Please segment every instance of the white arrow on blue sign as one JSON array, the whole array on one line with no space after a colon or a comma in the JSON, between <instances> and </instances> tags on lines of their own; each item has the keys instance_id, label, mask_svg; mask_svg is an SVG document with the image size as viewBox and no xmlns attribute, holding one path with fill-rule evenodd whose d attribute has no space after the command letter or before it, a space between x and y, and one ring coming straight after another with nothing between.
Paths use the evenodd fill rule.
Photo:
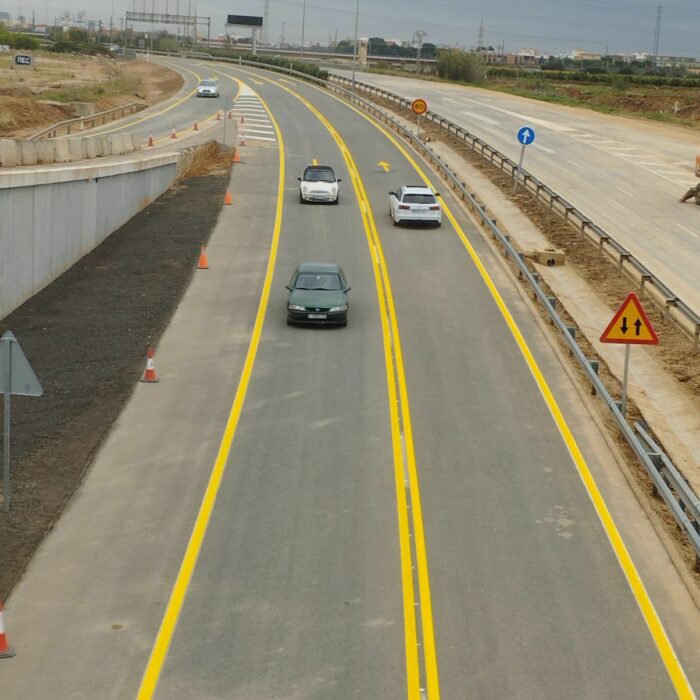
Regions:
<instances>
[{"instance_id":1,"label":"white arrow on blue sign","mask_svg":"<svg viewBox=\"0 0 700 700\"><path fill-rule=\"evenodd\" d=\"M535 141L535 132L531 127L525 126L519 129L517 133L517 138L519 142L523 145L529 145Z\"/></svg>"}]
</instances>

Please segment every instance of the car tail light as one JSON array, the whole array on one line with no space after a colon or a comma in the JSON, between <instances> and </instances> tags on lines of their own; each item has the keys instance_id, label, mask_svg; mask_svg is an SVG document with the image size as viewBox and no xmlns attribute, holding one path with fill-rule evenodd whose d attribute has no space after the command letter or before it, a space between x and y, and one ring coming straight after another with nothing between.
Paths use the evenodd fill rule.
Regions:
<instances>
[{"instance_id":1,"label":"car tail light","mask_svg":"<svg viewBox=\"0 0 700 700\"><path fill-rule=\"evenodd\" d=\"M398 209L403 210L410 210L410 206L401 204L398 207Z\"/></svg>"},{"instance_id":2,"label":"car tail light","mask_svg":"<svg viewBox=\"0 0 700 700\"><path fill-rule=\"evenodd\" d=\"M432 211L437 211L441 208L437 205L435 206L431 206L428 208Z\"/></svg>"}]
</instances>

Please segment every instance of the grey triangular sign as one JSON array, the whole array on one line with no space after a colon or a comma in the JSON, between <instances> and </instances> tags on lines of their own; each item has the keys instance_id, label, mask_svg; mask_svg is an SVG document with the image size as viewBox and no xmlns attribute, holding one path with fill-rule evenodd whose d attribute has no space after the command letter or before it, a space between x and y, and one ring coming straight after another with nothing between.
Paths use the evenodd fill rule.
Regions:
<instances>
[{"instance_id":1,"label":"grey triangular sign","mask_svg":"<svg viewBox=\"0 0 700 700\"><path fill-rule=\"evenodd\" d=\"M43 395L43 389L13 333L7 330L0 339L0 393L9 393L14 395L39 396ZM8 368L10 377L8 382Z\"/></svg>"}]
</instances>

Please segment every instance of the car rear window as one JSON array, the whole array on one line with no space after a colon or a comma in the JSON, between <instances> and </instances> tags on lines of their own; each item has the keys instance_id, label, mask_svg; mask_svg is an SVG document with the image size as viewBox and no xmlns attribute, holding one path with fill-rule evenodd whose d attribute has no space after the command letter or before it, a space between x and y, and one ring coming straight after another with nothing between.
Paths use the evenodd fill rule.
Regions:
<instances>
[{"instance_id":1,"label":"car rear window","mask_svg":"<svg viewBox=\"0 0 700 700\"><path fill-rule=\"evenodd\" d=\"M424 194L406 193L404 196L402 201L405 203L426 204L434 204L436 200L435 196L431 194Z\"/></svg>"},{"instance_id":2,"label":"car rear window","mask_svg":"<svg viewBox=\"0 0 700 700\"><path fill-rule=\"evenodd\" d=\"M297 289L338 291L342 289L341 279L339 275L335 273L312 273L300 272L294 286Z\"/></svg>"},{"instance_id":3,"label":"car rear window","mask_svg":"<svg viewBox=\"0 0 700 700\"><path fill-rule=\"evenodd\" d=\"M303 180L307 181L322 182L334 182L335 179L333 171L326 169L318 170L320 169L307 169L304 174Z\"/></svg>"},{"instance_id":4,"label":"car rear window","mask_svg":"<svg viewBox=\"0 0 700 700\"><path fill-rule=\"evenodd\" d=\"M203 80L201 83L202 86L211 87L212 87L216 86L216 82L211 80Z\"/></svg>"}]
</instances>

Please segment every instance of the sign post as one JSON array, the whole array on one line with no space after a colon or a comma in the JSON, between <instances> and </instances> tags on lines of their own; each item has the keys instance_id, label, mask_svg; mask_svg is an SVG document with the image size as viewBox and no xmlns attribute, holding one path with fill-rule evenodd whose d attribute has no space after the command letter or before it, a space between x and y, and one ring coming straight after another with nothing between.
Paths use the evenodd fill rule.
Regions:
<instances>
[{"instance_id":1,"label":"sign post","mask_svg":"<svg viewBox=\"0 0 700 700\"><path fill-rule=\"evenodd\" d=\"M600 337L600 342L626 344L620 412L624 417L626 413L628 380L630 361L630 349L633 344L655 345L659 343L659 339L651 323L636 294L632 292L626 298Z\"/></svg>"},{"instance_id":2,"label":"sign post","mask_svg":"<svg viewBox=\"0 0 700 700\"><path fill-rule=\"evenodd\" d=\"M425 113L428 108L426 100L421 98L417 98L412 101L411 106L412 111L417 115L417 136L420 140L420 119L421 115Z\"/></svg>"},{"instance_id":3,"label":"sign post","mask_svg":"<svg viewBox=\"0 0 700 700\"><path fill-rule=\"evenodd\" d=\"M44 392L36 377L15 336L8 330L0 338L0 393L4 393L3 472L3 510L8 513L10 502L10 437L11 395L41 396Z\"/></svg>"},{"instance_id":4,"label":"sign post","mask_svg":"<svg viewBox=\"0 0 700 700\"><path fill-rule=\"evenodd\" d=\"M531 127L525 126L519 129L517 133L517 138L522 147L521 150L518 166L514 178L514 183L513 194L516 194L517 189L526 147L535 141L535 132Z\"/></svg>"}]
</instances>

